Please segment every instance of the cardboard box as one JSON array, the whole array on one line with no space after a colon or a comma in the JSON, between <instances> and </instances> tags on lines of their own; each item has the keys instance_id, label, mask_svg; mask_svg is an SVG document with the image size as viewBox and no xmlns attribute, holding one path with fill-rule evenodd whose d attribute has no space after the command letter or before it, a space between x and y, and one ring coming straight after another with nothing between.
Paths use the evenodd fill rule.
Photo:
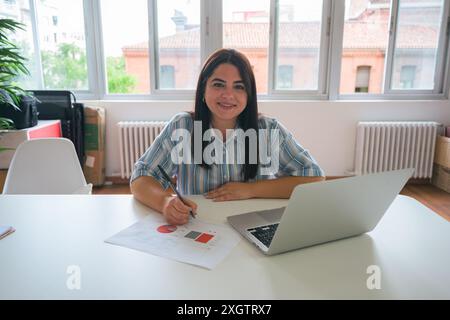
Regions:
<instances>
[{"instance_id":1,"label":"cardboard box","mask_svg":"<svg viewBox=\"0 0 450 320\"><path fill-rule=\"evenodd\" d=\"M23 141L39 138L62 137L62 134L60 120L40 120L36 126L18 130L0 130L0 169L8 169L16 149Z\"/></svg>"},{"instance_id":2,"label":"cardboard box","mask_svg":"<svg viewBox=\"0 0 450 320\"><path fill-rule=\"evenodd\" d=\"M442 136L438 136L436 141L435 154L434 162L444 167L450 168L450 138L448 137Z\"/></svg>"},{"instance_id":3,"label":"cardboard box","mask_svg":"<svg viewBox=\"0 0 450 320\"><path fill-rule=\"evenodd\" d=\"M91 107L87 106L84 108L85 126L85 163L84 161L83 169L87 182L97 186L103 185L105 180L105 130L105 109L100 107Z\"/></svg>"},{"instance_id":4,"label":"cardboard box","mask_svg":"<svg viewBox=\"0 0 450 320\"><path fill-rule=\"evenodd\" d=\"M442 166L438 164L434 164L433 169L432 184L440 189L441 189L449 193L450 193L450 168Z\"/></svg>"}]
</instances>

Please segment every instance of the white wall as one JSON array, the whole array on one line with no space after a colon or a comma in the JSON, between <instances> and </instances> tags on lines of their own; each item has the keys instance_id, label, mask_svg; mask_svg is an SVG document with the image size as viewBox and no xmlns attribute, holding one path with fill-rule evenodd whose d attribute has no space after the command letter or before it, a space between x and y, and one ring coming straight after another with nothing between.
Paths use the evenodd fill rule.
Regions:
<instances>
[{"instance_id":1,"label":"white wall","mask_svg":"<svg viewBox=\"0 0 450 320\"><path fill-rule=\"evenodd\" d=\"M356 127L357 121L398 120L425 120L436 121L448 126L450 122L450 101L446 100L439 101L297 101L259 101L259 110L264 114L275 117L289 129L297 139L316 159L328 176L338 176L347 175L349 171L353 170ZM118 148L118 139L117 122L124 120L167 120L178 112L192 110L193 101L85 101L85 105L100 106L106 108L106 176L120 176L120 164Z\"/></svg>"}]
</instances>

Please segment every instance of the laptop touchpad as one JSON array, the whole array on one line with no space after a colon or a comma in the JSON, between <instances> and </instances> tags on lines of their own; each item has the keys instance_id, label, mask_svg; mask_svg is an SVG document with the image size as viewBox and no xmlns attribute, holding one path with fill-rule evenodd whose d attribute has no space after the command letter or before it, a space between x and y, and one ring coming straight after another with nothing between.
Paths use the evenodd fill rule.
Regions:
<instances>
[{"instance_id":1,"label":"laptop touchpad","mask_svg":"<svg viewBox=\"0 0 450 320\"><path fill-rule=\"evenodd\" d=\"M268 210L266 210L255 212L258 217L259 218L263 221L269 223L267 224L278 223L281 219L281 217L286 207L283 207L274 209Z\"/></svg>"}]
</instances>

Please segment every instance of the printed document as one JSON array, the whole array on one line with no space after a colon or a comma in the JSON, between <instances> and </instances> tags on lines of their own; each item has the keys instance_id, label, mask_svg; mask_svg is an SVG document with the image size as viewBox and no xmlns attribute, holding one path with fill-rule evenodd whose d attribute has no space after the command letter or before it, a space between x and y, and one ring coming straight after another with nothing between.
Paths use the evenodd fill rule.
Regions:
<instances>
[{"instance_id":1,"label":"printed document","mask_svg":"<svg viewBox=\"0 0 450 320\"><path fill-rule=\"evenodd\" d=\"M180 226L168 225L162 215L150 215L106 240L105 242L116 245L122 246L160 256L210 269L212 269L219 264L238 243L241 237L233 230L226 226L213 224L202 221L198 218L190 220L187 224Z\"/></svg>"}]
</instances>

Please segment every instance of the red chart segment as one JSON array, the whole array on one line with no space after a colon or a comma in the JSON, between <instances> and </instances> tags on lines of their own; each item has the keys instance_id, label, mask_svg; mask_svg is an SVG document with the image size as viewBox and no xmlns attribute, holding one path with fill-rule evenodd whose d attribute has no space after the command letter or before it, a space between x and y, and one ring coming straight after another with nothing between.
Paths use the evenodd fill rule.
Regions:
<instances>
[{"instance_id":1,"label":"red chart segment","mask_svg":"<svg viewBox=\"0 0 450 320\"><path fill-rule=\"evenodd\" d=\"M210 241L210 240L215 236L210 234L204 233L202 233L199 237L195 239L195 241L203 243L206 243Z\"/></svg>"},{"instance_id":2,"label":"red chart segment","mask_svg":"<svg viewBox=\"0 0 450 320\"><path fill-rule=\"evenodd\" d=\"M177 230L177 227L173 225L162 225L157 228L157 231L161 233L171 233Z\"/></svg>"}]
</instances>

